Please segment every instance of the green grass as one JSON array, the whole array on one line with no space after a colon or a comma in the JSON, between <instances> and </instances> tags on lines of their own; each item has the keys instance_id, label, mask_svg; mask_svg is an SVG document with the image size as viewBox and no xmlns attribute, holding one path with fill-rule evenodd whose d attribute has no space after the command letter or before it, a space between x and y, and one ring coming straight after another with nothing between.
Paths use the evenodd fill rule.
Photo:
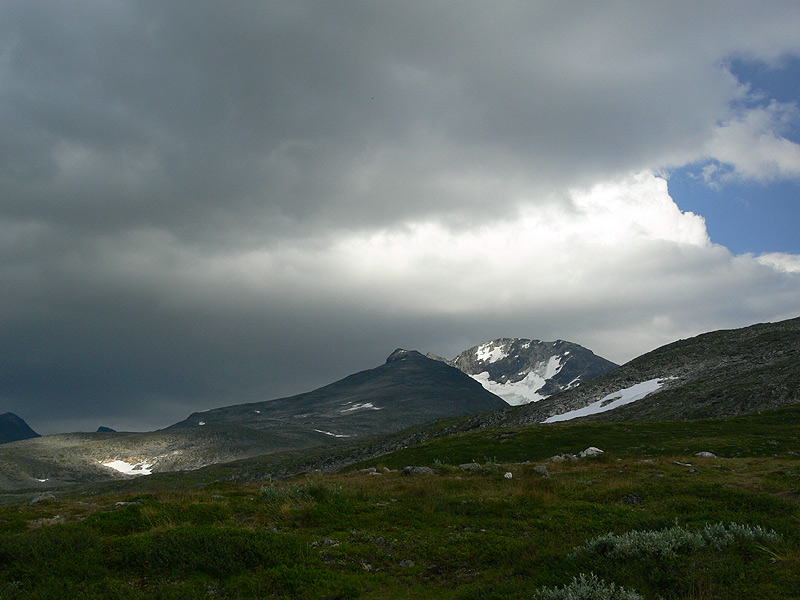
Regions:
<instances>
[{"instance_id":1,"label":"green grass","mask_svg":"<svg viewBox=\"0 0 800 600\"><path fill-rule=\"evenodd\" d=\"M162 599L225 598L409 598L476 599L624 597L654 599L725 599L800 598L800 461L798 439L800 410L794 407L741 419L688 423L580 424L479 431L408 448L335 475L307 474L288 481L245 484L175 485L176 479L141 481L135 494L74 492L53 501L0 507L0 598ZM582 450L591 444L606 450L604 455L575 462L548 463L549 478L533 468L549 455ZM433 466L437 475L405 477L398 470L408 464ZM475 460L485 467L476 472L464 472L456 465ZM720 459L694 458L698 450L713 450ZM379 476L359 472L367 464L378 467Z\"/></svg>"}]
</instances>

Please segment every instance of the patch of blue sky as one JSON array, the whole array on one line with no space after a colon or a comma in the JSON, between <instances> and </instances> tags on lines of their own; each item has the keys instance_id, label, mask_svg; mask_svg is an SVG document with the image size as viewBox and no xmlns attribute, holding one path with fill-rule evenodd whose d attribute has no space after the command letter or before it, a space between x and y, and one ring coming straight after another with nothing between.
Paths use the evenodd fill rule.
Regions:
<instances>
[{"instance_id":1,"label":"patch of blue sky","mask_svg":"<svg viewBox=\"0 0 800 600\"><path fill-rule=\"evenodd\" d=\"M710 240L728 247L734 254L776 252L800 254L800 181L796 178L756 182L732 176L732 167L715 161L688 164L669 173L669 193L682 211L690 211L705 217ZM749 84L749 93L742 101L742 109L768 105L773 102L798 105L800 101L800 57L786 56L771 64L739 58L730 60L728 67L740 82ZM800 106L798 112L785 122L780 134L790 141L800 143ZM713 177L705 176L711 171L715 171Z\"/></svg>"}]
</instances>

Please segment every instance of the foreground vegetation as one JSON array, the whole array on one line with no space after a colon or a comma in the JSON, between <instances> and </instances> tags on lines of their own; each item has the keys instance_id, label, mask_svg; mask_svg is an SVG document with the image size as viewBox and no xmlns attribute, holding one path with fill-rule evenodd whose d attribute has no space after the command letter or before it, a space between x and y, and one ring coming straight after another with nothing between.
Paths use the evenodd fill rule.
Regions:
<instances>
[{"instance_id":1,"label":"foreground vegetation","mask_svg":"<svg viewBox=\"0 0 800 600\"><path fill-rule=\"evenodd\" d=\"M558 425L479 432L438 440L352 467L350 472L331 475L308 473L285 482L202 483L188 475L180 486L173 479L143 478L124 493L92 490L59 494L57 498L0 507L0 599L113 598L125 599L248 598L438 598L453 599L532 598L689 599L800 598L800 407L723 422ZM546 456L582 450L591 445L605 449L601 456L545 463ZM403 476L400 468L408 464L431 466L435 475ZM699 450L714 451L720 458L698 458Z\"/></svg>"}]
</instances>

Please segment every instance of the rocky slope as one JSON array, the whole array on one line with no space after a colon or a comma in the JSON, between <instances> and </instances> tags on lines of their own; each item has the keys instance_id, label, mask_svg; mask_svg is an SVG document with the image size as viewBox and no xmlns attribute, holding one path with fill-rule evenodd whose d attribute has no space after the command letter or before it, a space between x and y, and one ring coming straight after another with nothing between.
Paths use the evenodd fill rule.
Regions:
<instances>
[{"instance_id":1,"label":"rocky slope","mask_svg":"<svg viewBox=\"0 0 800 600\"><path fill-rule=\"evenodd\" d=\"M567 412L581 410L593 404L597 408L607 408L616 400L631 400L614 409L591 413L590 418L608 420L674 420L730 417L800 401L800 318L774 323L765 323L739 329L715 331L663 346L577 388L563 392L540 402L507 412L504 418L508 423L540 422Z\"/></svg>"},{"instance_id":2,"label":"rocky slope","mask_svg":"<svg viewBox=\"0 0 800 600\"><path fill-rule=\"evenodd\" d=\"M520 405L541 400L559 392L570 389L612 370L618 366L577 344L561 340L553 342L515 338L499 338L471 348L463 352L448 363L477 380L488 390L498 395L512 405Z\"/></svg>"}]
</instances>

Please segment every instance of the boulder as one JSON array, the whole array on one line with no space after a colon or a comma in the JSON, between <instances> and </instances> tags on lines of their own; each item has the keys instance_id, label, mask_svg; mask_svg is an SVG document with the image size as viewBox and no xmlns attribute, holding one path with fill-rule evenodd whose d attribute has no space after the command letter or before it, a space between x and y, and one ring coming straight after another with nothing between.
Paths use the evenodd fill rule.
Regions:
<instances>
[{"instance_id":1,"label":"boulder","mask_svg":"<svg viewBox=\"0 0 800 600\"><path fill-rule=\"evenodd\" d=\"M716 459L717 457L714 453L706 451L702 451L695 454L696 457L703 458L712 459Z\"/></svg>"},{"instance_id":2,"label":"boulder","mask_svg":"<svg viewBox=\"0 0 800 600\"><path fill-rule=\"evenodd\" d=\"M50 493L45 493L38 495L32 499L29 503L31 505L39 504L40 503L50 501L55 501L56 499L54 495Z\"/></svg>"},{"instance_id":3,"label":"boulder","mask_svg":"<svg viewBox=\"0 0 800 600\"><path fill-rule=\"evenodd\" d=\"M406 466L403 470L402 475L405 476L429 475L433 475L437 473L433 469L429 467L419 466Z\"/></svg>"},{"instance_id":4,"label":"boulder","mask_svg":"<svg viewBox=\"0 0 800 600\"><path fill-rule=\"evenodd\" d=\"M549 458L546 462L553 462L555 463L564 462L568 460L577 461L578 457L574 454L562 453Z\"/></svg>"},{"instance_id":5,"label":"boulder","mask_svg":"<svg viewBox=\"0 0 800 600\"><path fill-rule=\"evenodd\" d=\"M459 468L464 471L475 472L481 470L481 465L475 461L470 463L460 464Z\"/></svg>"},{"instance_id":6,"label":"boulder","mask_svg":"<svg viewBox=\"0 0 800 600\"><path fill-rule=\"evenodd\" d=\"M546 465L535 465L533 469L534 471L535 472L540 474L545 477L549 477L549 472Z\"/></svg>"},{"instance_id":7,"label":"boulder","mask_svg":"<svg viewBox=\"0 0 800 600\"><path fill-rule=\"evenodd\" d=\"M598 456L605 452L595 447L589 447L583 451L579 453L579 457L582 458Z\"/></svg>"}]
</instances>

